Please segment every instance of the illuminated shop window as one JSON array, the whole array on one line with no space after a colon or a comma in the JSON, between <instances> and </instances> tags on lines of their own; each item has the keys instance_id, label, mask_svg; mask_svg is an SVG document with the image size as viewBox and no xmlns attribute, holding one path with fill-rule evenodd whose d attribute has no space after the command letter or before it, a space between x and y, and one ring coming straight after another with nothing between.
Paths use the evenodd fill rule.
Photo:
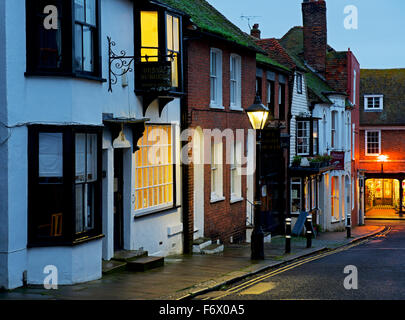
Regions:
<instances>
[{"instance_id":1,"label":"illuminated shop window","mask_svg":"<svg viewBox=\"0 0 405 320\"><path fill-rule=\"evenodd\" d=\"M138 142L139 149L135 154L135 210L139 212L144 210L159 209L173 206L174 190L174 175L173 158L172 129L170 125L147 125L143 136Z\"/></svg>"}]
</instances>

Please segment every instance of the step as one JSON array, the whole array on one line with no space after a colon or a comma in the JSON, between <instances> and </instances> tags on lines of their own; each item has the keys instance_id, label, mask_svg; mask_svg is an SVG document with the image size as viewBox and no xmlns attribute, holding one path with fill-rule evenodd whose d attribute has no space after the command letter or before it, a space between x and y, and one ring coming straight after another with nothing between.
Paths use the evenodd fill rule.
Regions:
<instances>
[{"instance_id":1,"label":"step","mask_svg":"<svg viewBox=\"0 0 405 320\"><path fill-rule=\"evenodd\" d=\"M107 274L118 271L125 270L126 268L127 263L122 261L114 261L116 260L104 261L103 259L102 264L102 272L103 274Z\"/></svg>"},{"instance_id":2,"label":"step","mask_svg":"<svg viewBox=\"0 0 405 320\"><path fill-rule=\"evenodd\" d=\"M131 271L144 271L164 266L164 257L148 256L146 257L141 257L127 262L127 269Z\"/></svg>"},{"instance_id":3,"label":"step","mask_svg":"<svg viewBox=\"0 0 405 320\"><path fill-rule=\"evenodd\" d=\"M199 238L193 241L193 253L201 253L202 250L213 243L212 242L209 238Z\"/></svg>"},{"instance_id":4,"label":"step","mask_svg":"<svg viewBox=\"0 0 405 320\"><path fill-rule=\"evenodd\" d=\"M148 252L143 250L123 250L115 252L114 256L111 260L127 262L137 259L141 257L144 257L148 255Z\"/></svg>"},{"instance_id":5,"label":"step","mask_svg":"<svg viewBox=\"0 0 405 320\"><path fill-rule=\"evenodd\" d=\"M224 251L224 245L222 244L215 243L208 246L203 249L202 249L201 253L204 254L212 254L219 253Z\"/></svg>"}]
</instances>

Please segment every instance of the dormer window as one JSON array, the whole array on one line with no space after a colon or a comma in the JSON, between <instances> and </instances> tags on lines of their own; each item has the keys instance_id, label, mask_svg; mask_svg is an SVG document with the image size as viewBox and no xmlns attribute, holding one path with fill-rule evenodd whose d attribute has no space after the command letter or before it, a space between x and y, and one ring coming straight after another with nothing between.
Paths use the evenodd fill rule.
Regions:
<instances>
[{"instance_id":1,"label":"dormer window","mask_svg":"<svg viewBox=\"0 0 405 320\"><path fill-rule=\"evenodd\" d=\"M364 110L367 111L382 111L383 109L383 95L365 95L364 98Z\"/></svg>"}]
</instances>

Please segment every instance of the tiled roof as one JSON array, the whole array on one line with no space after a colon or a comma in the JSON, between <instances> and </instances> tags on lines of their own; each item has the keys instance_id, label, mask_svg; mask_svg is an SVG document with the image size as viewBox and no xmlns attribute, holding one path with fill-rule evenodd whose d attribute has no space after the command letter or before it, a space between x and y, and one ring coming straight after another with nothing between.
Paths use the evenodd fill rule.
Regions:
<instances>
[{"instance_id":1,"label":"tiled roof","mask_svg":"<svg viewBox=\"0 0 405 320\"><path fill-rule=\"evenodd\" d=\"M295 69L296 65L285 50L280 44L277 39L273 38L267 38L269 39L264 39L256 40L256 43L263 49L267 52L268 57L289 68L290 69Z\"/></svg>"},{"instance_id":2,"label":"tiled roof","mask_svg":"<svg viewBox=\"0 0 405 320\"><path fill-rule=\"evenodd\" d=\"M297 66L302 69L307 71L305 75L307 80L308 94L309 100L312 102L319 102L323 103L332 104L332 103L324 92L330 92L334 91L328 84L325 80L321 79L318 75L311 71L305 64L303 57L303 27L293 27L278 41L283 47Z\"/></svg>"},{"instance_id":3,"label":"tiled roof","mask_svg":"<svg viewBox=\"0 0 405 320\"><path fill-rule=\"evenodd\" d=\"M247 34L242 31L206 1L204 0L159 0L156 1L167 5L184 13L190 17L195 25L202 31L210 33L224 38L237 44L261 53L263 51L256 45L254 40Z\"/></svg>"},{"instance_id":4,"label":"tiled roof","mask_svg":"<svg viewBox=\"0 0 405 320\"><path fill-rule=\"evenodd\" d=\"M261 54L257 53L259 54L256 54L256 61L260 63L262 63L278 68L288 72L291 72L291 69L279 63L275 60L272 59L268 56Z\"/></svg>"},{"instance_id":5,"label":"tiled roof","mask_svg":"<svg viewBox=\"0 0 405 320\"><path fill-rule=\"evenodd\" d=\"M405 69L362 69L360 73L360 125L405 125ZM364 111L364 95L383 95L383 112L372 112Z\"/></svg>"}]
</instances>

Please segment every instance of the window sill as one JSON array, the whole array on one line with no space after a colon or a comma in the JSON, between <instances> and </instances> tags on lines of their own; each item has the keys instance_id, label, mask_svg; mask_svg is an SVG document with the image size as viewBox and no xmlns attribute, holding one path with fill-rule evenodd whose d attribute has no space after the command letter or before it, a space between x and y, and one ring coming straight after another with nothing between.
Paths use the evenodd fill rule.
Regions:
<instances>
[{"instance_id":1,"label":"window sill","mask_svg":"<svg viewBox=\"0 0 405 320\"><path fill-rule=\"evenodd\" d=\"M105 237L105 235L103 234L98 234L100 235L86 237L72 241L66 241L52 242L52 240L44 241L40 242L40 241L27 244L27 248L46 247L66 247L79 245L95 240L101 239Z\"/></svg>"},{"instance_id":2,"label":"window sill","mask_svg":"<svg viewBox=\"0 0 405 320\"><path fill-rule=\"evenodd\" d=\"M176 210L182 206L168 206L170 207L157 208L141 212L139 212L134 215L134 219L142 218L147 216L159 213L160 214L170 213Z\"/></svg>"},{"instance_id":3,"label":"window sill","mask_svg":"<svg viewBox=\"0 0 405 320\"><path fill-rule=\"evenodd\" d=\"M364 109L364 112L383 112L383 109Z\"/></svg>"},{"instance_id":4,"label":"window sill","mask_svg":"<svg viewBox=\"0 0 405 320\"><path fill-rule=\"evenodd\" d=\"M240 106L230 106L230 110L233 111L237 111L242 112L245 110Z\"/></svg>"},{"instance_id":5,"label":"window sill","mask_svg":"<svg viewBox=\"0 0 405 320\"><path fill-rule=\"evenodd\" d=\"M29 77L57 77L76 78L83 79L92 80L103 83L108 81L107 80L101 77L88 74L76 73L56 72L36 71L34 72L25 72L24 76Z\"/></svg>"},{"instance_id":6,"label":"window sill","mask_svg":"<svg viewBox=\"0 0 405 320\"><path fill-rule=\"evenodd\" d=\"M232 204L240 202L241 202L245 199L243 197L233 196L231 196L230 203Z\"/></svg>"},{"instance_id":7,"label":"window sill","mask_svg":"<svg viewBox=\"0 0 405 320\"><path fill-rule=\"evenodd\" d=\"M212 194L211 196L210 203L213 203L211 204L215 203L220 202L225 200L225 197L223 196L214 195Z\"/></svg>"},{"instance_id":8,"label":"window sill","mask_svg":"<svg viewBox=\"0 0 405 320\"><path fill-rule=\"evenodd\" d=\"M224 106L220 106L215 104L210 103L210 108L213 109L224 110L225 108Z\"/></svg>"}]
</instances>

